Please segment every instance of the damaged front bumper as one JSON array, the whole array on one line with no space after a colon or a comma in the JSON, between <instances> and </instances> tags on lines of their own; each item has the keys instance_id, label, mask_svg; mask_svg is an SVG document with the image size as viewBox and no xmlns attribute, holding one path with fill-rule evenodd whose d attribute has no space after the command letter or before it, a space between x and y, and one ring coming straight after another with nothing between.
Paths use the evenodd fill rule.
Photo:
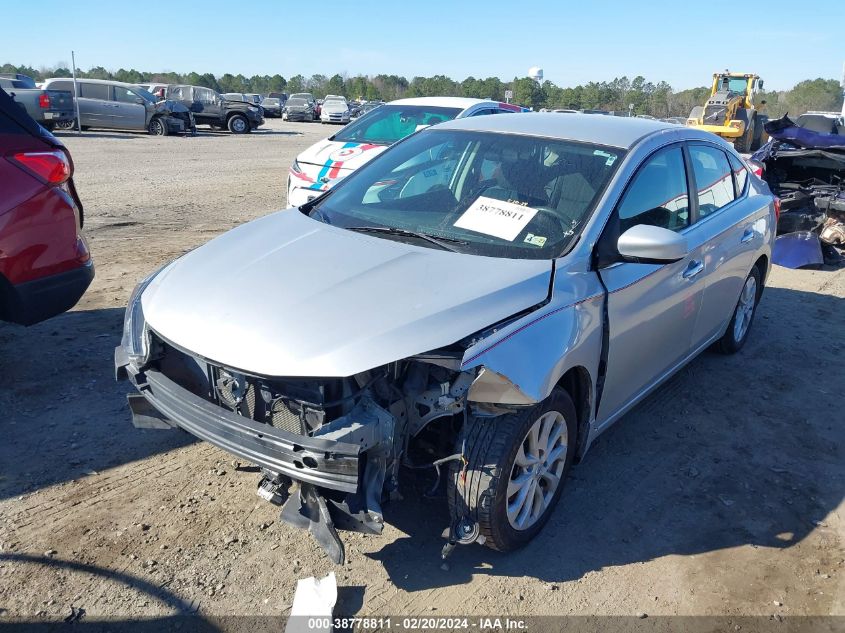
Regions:
<instances>
[{"instance_id":1,"label":"damaged front bumper","mask_svg":"<svg viewBox=\"0 0 845 633\"><path fill-rule=\"evenodd\" d=\"M151 428L150 418L156 418L155 411L160 413L162 422L182 429L203 440L274 473L282 474L294 479L329 489L354 493L358 490L359 445L293 433L266 425L228 411L188 391L160 372L152 369L139 371L130 364L123 347L116 347L115 352L115 365L118 378L126 377L138 388L139 394L130 394L129 399L134 424L142 428ZM137 400L139 395L151 406L152 411Z\"/></svg>"}]
</instances>

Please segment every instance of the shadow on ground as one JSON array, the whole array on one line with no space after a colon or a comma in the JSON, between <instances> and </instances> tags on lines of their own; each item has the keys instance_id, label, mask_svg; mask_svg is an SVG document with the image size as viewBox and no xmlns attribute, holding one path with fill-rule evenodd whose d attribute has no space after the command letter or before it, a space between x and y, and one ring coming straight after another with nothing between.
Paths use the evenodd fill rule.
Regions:
<instances>
[{"instance_id":1,"label":"shadow on ground","mask_svg":"<svg viewBox=\"0 0 845 633\"><path fill-rule=\"evenodd\" d=\"M410 536L399 538L371 556L384 564L394 584L408 592L466 583L475 575L534 577L552 583L577 579L592 571L674 555L691 555L747 545L785 549L801 541L841 503L845 489L844 434L836 391L844 383L841 299L826 295L771 288L766 291L748 345L736 356L723 356L708 350L600 437L581 464L573 468L557 508L543 532L525 548L505 555L477 545L459 546L450 557L450 572L440 570L441 532L448 524L445 499L423 500L419 496L432 481L407 481L404 502L388 506L385 519Z\"/></svg>"},{"instance_id":2,"label":"shadow on ground","mask_svg":"<svg viewBox=\"0 0 845 633\"><path fill-rule=\"evenodd\" d=\"M194 441L191 435L177 431L141 431L132 426L126 402L127 383L117 383L114 378L113 352L121 337L123 308L70 312L29 328L0 323L0 424L4 438L0 445L0 498L12 497L184 446Z\"/></svg>"}]
</instances>

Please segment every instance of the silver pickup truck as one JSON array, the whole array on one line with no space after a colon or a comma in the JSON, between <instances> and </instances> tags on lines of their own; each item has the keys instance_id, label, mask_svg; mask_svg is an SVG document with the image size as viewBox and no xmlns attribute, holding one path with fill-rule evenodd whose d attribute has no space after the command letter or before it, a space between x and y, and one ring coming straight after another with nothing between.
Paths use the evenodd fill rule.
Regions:
<instances>
[{"instance_id":1,"label":"silver pickup truck","mask_svg":"<svg viewBox=\"0 0 845 633\"><path fill-rule=\"evenodd\" d=\"M30 78L23 76L12 78L0 76L0 87L36 121L48 130L53 130L56 124L74 120L74 112L73 96L71 92L63 90L43 90L36 87L34 81Z\"/></svg>"}]
</instances>

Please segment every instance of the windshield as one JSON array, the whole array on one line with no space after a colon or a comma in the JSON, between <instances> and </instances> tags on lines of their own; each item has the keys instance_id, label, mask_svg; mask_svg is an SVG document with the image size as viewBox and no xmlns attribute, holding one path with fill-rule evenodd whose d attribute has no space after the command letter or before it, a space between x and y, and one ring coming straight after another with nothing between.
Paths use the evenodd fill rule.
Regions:
<instances>
[{"instance_id":1,"label":"windshield","mask_svg":"<svg viewBox=\"0 0 845 633\"><path fill-rule=\"evenodd\" d=\"M152 103L157 103L157 98L148 91L142 88L138 87L134 89L134 93L135 92L146 100Z\"/></svg>"},{"instance_id":2,"label":"windshield","mask_svg":"<svg viewBox=\"0 0 845 633\"><path fill-rule=\"evenodd\" d=\"M449 248L471 254L510 258L551 259L569 250L578 238L598 198L620 162L623 150L553 139L492 133L434 129L415 135L361 167L312 204L302 208L316 219L345 228L382 227L414 232L449 241ZM372 234L431 247L431 243L415 239L410 235Z\"/></svg>"},{"instance_id":3,"label":"windshield","mask_svg":"<svg viewBox=\"0 0 845 633\"><path fill-rule=\"evenodd\" d=\"M384 105L371 111L332 137L333 141L366 143L386 145L392 144L416 131L420 126L428 126L454 119L462 111L457 108L399 105Z\"/></svg>"},{"instance_id":4,"label":"windshield","mask_svg":"<svg viewBox=\"0 0 845 633\"><path fill-rule=\"evenodd\" d=\"M307 105L307 101L303 99L299 98L290 98L287 102L287 106L292 106L299 107Z\"/></svg>"},{"instance_id":5,"label":"windshield","mask_svg":"<svg viewBox=\"0 0 845 633\"><path fill-rule=\"evenodd\" d=\"M279 99L277 98L266 98L260 103L273 106L278 105L279 105Z\"/></svg>"},{"instance_id":6,"label":"windshield","mask_svg":"<svg viewBox=\"0 0 845 633\"><path fill-rule=\"evenodd\" d=\"M326 99L323 104L328 106L329 105L344 106L348 105L347 104L346 100L333 98L334 99Z\"/></svg>"},{"instance_id":7,"label":"windshield","mask_svg":"<svg viewBox=\"0 0 845 633\"><path fill-rule=\"evenodd\" d=\"M734 77L722 76L719 89L742 94L746 93L747 79L743 77Z\"/></svg>"},{"instance_id":8,"label":"windshield","mask_svg":"<svg viewBox=\"0 0 845 633\"><path fill-rule=\"evenodd\" d=\"M296 99L309 100L313 100L313 96L309 93L296 93L292 95L291 94L291 99Z\"/></svg>"}]
</instances>

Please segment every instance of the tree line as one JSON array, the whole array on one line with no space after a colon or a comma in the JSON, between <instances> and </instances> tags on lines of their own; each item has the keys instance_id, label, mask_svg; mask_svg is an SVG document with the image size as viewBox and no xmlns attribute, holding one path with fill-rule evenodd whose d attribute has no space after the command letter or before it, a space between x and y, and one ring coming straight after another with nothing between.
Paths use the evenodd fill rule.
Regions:
<instances>
[{"instance_id":1,"label":"tree line","mask_svg":"<svg viewBox=\"0 0 845 633\"><path fill-rule=\"evenodd\" d=\"M658 117L686 117L694 106L705 104L710 85L676 91L665 81L654 83L640 76L631 79L623 76L610 81L590 82L572 87L561 87L548 80L540 84L529 78L515 78L507 83L494 76L483 79L470 76L462 81L456 81L444 75L407 78L395 75L379 74L374 76L337 74L330 76L316 74L308 77L298 74L287 79L279 74L246 76L227 73L218 77L210 73L141 72L134 69L110 71L100 65L85 71L77 68L77 76L81 78L110 79L130 83L175 83L205 86L223 93L311 92L319 97L329 94L339 94L351 99L382 100L389 101L403 97L452 96L483 98L504 101L506 89L513 92L512 102L537 109L597 109ZM756 97L757 105L766 100L765 109L770 116L780 116L787 112L796 115L809 110L840 110L842 102L842 89L836 80L819 78L800 82L789 90L763 92ZM72 73L66 65L39 69L8 64L0 65L0 72L26 74L39 81L51 77L70 77Z\"/></svg>"}]
</instances>

